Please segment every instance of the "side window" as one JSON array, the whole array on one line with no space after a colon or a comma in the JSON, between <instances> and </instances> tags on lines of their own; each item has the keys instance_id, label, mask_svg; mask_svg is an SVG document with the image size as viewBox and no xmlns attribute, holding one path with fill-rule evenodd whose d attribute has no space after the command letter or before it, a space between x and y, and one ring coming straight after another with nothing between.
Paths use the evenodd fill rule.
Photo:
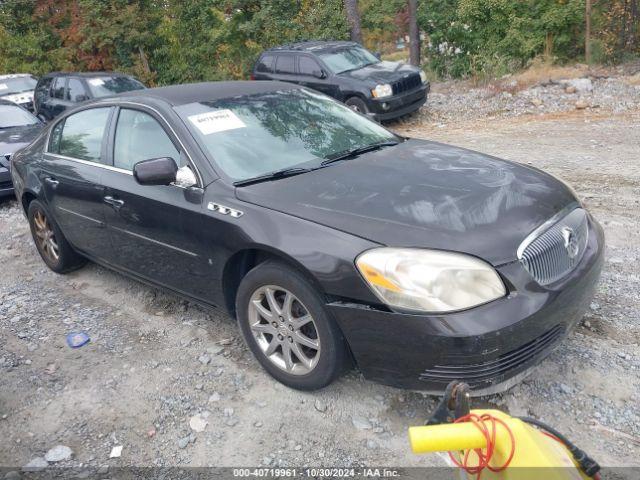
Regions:
<instances>
[{"instance_id":1,"label":"side window","mask_svg":"<svg viewBox=\"0 0 640 480\"><path fill-rule=\"evenodd\" d=\"M258 62L256 69L257 72L267 73L271 73L273 70L273 66L274 56L270 55L263 55Z\"/></svg>"},{"instance_id":2,"label":"side window","mask_svg":"<svg viewBox=\"0 0 640 480\"><path fill-rule=\"evenodd\" d=\"M173 158L178 166L182 166L180 154L163 128L151 115L140 111L128 109L121 109L118 118L115 137L114 154L114 166L120 168L131 170L136 163L141 161L155 158L168 157Z\"/></svg>"},{"instance_id":3,"label":"side window","mask_svg":"<svg viewBox=\"0 0 640 480\"><path fill-rule=\"evenodd\" d=\"M299 69L299 73L302 75L312 75L316 72L319 72L321 69L317 62L312 58L308 56L300 56L298 65Z\"/></svg>"},{"instance_id":4,"label":"side window","mask_svg":"<svg viewBox=\"0 0 640 480\"><path fill-rule=\"evenodd\" d=\"M284 74L291 74L295 73L295 57L291 55L279 55L276 62L275 73Z\"/></svg>"},{"instance_id":5,"label":"side window","mask_svg":"<svg viewBox=\"0 0 640 480\"><path fill-rule=\"evenodd\" d=\"M64 98L64 94L66 78L64 77L57 77L54 81L51 96L53 98L59 99L63 99Z\"/></svg>"},{"instance_id":6,"label":"side window","mask_svg":"<svg viewBox=\"0 0 640 480\"><path fill-rule=\"evenodd\" d=\"M73 102L80 102L84 101L88 99L84 87L82 83L79 79L74 78L70 78L68 84L68 99Z\"/></svg>"},{"instance_id":7,"label":"side window","mask_svg":"<svg viewBox=\"0 0 640 480\"><path fill-rule=\"evenodd\" d=\"M101 156L103 139L106 125L109 117L110 107L96 108L81 111L66 118L59 141L58 153L65 156L100 163L105 163Z\"/></svg>"},{"instance_id":8,"label":"side window","mask_svg":"<svg viewBox=\"0 0 640 480\"><path fill-rule=\"evenodd\" d=\"M54 79L50 77L42 79L40 83L35 91L35 98L37 102L45 101L53 80Z\"/></svg>"}]
</instances>

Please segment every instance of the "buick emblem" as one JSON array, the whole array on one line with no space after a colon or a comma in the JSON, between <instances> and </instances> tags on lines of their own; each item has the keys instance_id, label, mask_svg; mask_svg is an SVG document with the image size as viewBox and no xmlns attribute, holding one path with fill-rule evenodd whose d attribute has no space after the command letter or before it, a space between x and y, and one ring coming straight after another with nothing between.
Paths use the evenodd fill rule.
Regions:
<instances>
[{"instance_id":1,"label":"buick emblem","mask_svg":"<svg viewBox=\"0 0 640 480\"><path fill-rule=\"evenodd\" d=\"M579 249L578 239L573 230L569 227L564 226L561 231L564 243L564 246L567 252L569 258L573 259L578 255Z\"/></svg>"}]
</instances>

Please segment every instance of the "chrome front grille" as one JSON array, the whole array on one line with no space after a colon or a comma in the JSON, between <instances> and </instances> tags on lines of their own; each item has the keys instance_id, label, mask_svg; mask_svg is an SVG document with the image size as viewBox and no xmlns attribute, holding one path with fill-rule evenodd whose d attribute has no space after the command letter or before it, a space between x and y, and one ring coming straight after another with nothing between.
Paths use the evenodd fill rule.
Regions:
<instances>
[{"instance_id":1,"label":"chrome front grille","mask_svg":"<svg viewBox=\"0 0 640 480\"><path fill-rule=\"evenodd\" d=\"M523 242L518 250L518 257L523 266L535 279L541 285L547 285L559 280L571 272L580 261L586 249L588 238L588 219L585 210L576 208L569 213L548 227L536 230Z\"/></svg>"}]
</instances>

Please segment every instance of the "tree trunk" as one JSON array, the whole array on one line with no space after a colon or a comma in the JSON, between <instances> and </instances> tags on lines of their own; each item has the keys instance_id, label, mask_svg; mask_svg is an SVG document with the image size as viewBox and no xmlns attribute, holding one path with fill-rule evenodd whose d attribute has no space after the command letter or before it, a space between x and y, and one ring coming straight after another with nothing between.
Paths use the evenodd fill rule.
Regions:
<instances>
[{"instance_id":1,"label":"tree trunk","mask_svg":"<svg viewBox=\"0 0 640 480\"><path fill-rule=\"evenodd\" d=\"M591 0L586 0L585 7L585 19L586 23L585 28L585 60L588 65L591 63L591 4Z\"/></svg>"},{"instance_id":2,"label":"tree trunk","mask_svg":"<svg viewBox=\"0 0 640 480\"><path fill-rule=\"evenodd\" d=\"M408 0L409 23L410 55L410 64L417 66L420 64L420 35L417 20L417 0Z\"/></svg>"},{"instance_id":3,"label":"tree trunk","mask_svg":"<svg viewBox=\"0 0 640 480\"><path fill-rule=\"evenodd\" d=\"M344 0L344 5L346 12L347 18L350 28L350 34L351 40L362 44L362 38L360 18L360 13L359 15L357 0Z\"/></svg>"}]
</instances>

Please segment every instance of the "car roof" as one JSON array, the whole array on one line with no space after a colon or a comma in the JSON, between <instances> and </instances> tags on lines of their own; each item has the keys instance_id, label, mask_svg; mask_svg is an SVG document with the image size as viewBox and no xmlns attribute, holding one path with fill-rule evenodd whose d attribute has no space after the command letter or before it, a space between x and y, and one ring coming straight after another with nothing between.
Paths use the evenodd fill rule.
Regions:
<instances>
[{"instance_id":1,"label":"car roof","mask_svg":"<svg viewBox=\"0 0 640 480\"><path fill-rule=\"evenodd\" d=\"M44 77L51 77L58 76L62 77L67 76L80 77L87 78L107 76L111 76L132 77L132 75L127 74L118 72L100 71L95 71L93 72L53 72L49 73Z\"/></svg>"},{"instance_id":2,"label":"car roof","mask_svg":"<svg viewBox=\"0 0 640 480\"><path fill-rule=\"evenodd\" d=\"M314 40L312 41L302 41L273 47L265 51L266 52L302 51L311 52L329 51L334 49L338 49L350 46L361 46L359 43L350 41L326 41Z\"/></svg>"},{"instance_id":3,"label":"car roof","mask_svg":"<svg viewBox=\"0 0 640 480\"><path fill-rule=\"evenodd\" d=\"M174 106L204 101L211 101L226 98L278 91L300 89L300 86L290 83L271 81L222 81L220 82L208 82L176 85L124 92L109 98L114 99L136 99L141 100L146 98L162 100Z\"/></svg>"},{"instance_id":4,"label":"car roof","mask_svg":"<svg viewBox=\"0 0 640 480\"><path fill-rule=\"evenodd\" d=\"M35 77L34 75L26 73L22 73L18 74L8 74L0 75L0 80L15 78Z\"/></svg>"}]
</instances>

